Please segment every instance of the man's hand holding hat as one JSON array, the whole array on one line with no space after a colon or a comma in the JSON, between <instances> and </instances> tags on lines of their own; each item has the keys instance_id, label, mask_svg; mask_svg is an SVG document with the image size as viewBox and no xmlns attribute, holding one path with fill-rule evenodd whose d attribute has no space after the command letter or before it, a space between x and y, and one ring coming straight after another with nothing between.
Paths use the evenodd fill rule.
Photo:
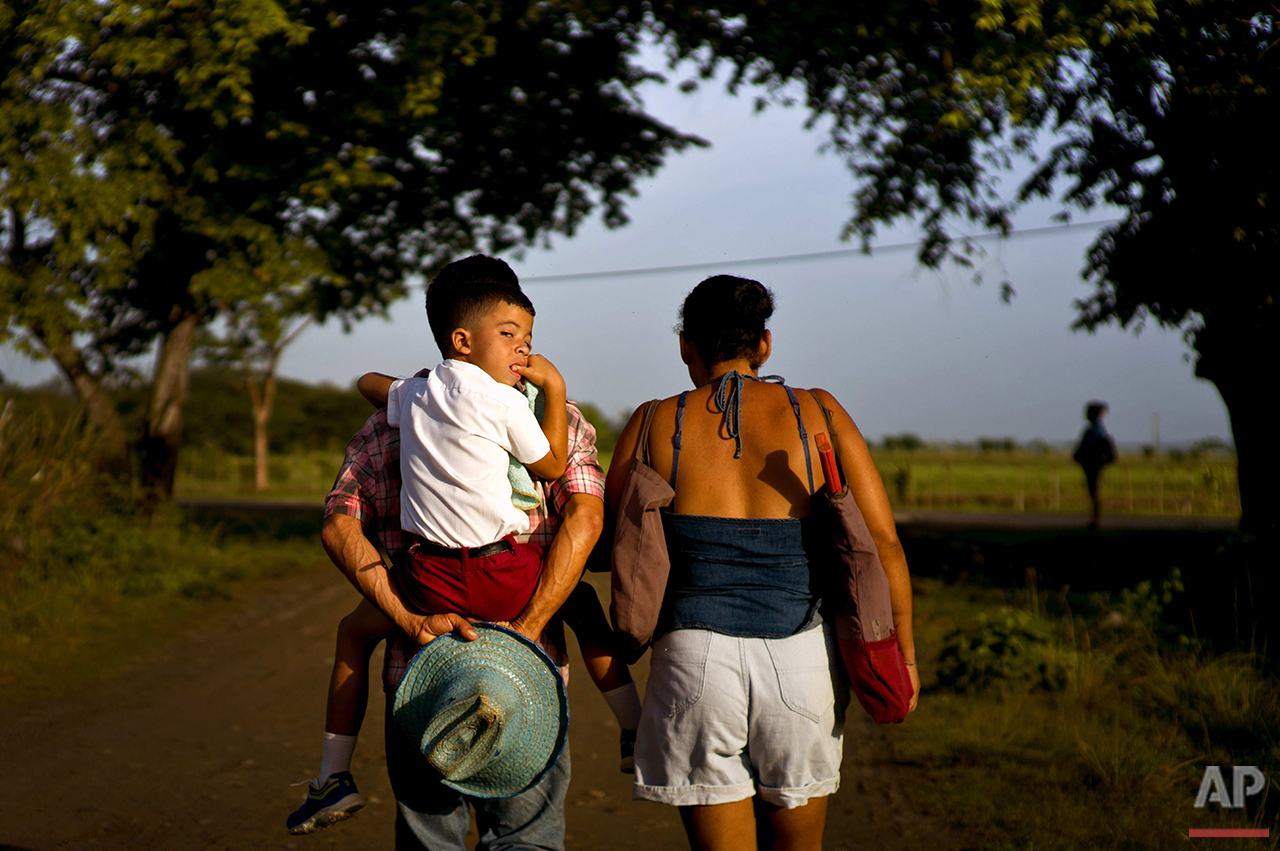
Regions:
<instances>
[{"instance_id":1,"label":"man's hand holding hat","mask_svg":"<svg viewBox=\"0 0 1280 851\"><path fill-rule=\"evenodd\" d=\"M469 641L475 640L478 636L469 619L456 613L421 615L406 613L404 618L405 622L397 624L404 633L420 645L426 645L440 636L455 632L463 639Z\"/></svg>"}]
</instances>

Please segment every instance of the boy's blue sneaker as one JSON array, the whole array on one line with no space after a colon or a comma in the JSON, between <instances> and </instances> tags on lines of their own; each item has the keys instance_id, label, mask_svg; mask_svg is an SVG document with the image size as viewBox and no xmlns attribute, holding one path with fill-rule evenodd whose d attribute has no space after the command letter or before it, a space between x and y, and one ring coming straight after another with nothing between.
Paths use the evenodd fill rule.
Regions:
<instances>
[{"instance_id":1,"label":"boy's blue sneaker","mask_svg":"<svg viewBox=\"0 0 1280 851\"><path fill-rule=\"evenodd\" d=\"M306 834L348 818L365 806L366 801L359 793L349 770L333 774L321 789L313 782L308 784L308 797L302 806L288 817L287 826L290 834Z\"/></svg>"}]
</instances>

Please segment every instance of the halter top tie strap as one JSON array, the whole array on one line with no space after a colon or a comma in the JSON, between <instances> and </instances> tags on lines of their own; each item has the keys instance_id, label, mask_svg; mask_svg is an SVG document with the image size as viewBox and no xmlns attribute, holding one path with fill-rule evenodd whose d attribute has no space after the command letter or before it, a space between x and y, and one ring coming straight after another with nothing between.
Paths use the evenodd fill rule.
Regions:
<instances>
[{"instance_id":1,"label":"halter top tie strap","mask_svg":"<svg viewBox=\"0 0 1280 851\"><path fill-rule=\"evenodd\" d=\"M797 398L791 388L785 385L785 378L775 375L758 377L742 374L732 369L721 378L713 397L716 410L723 415L726 431L735 441L735 459L740 458L742 449L741 424L742 387L745 380L774 383L781 385L787 394L794 412L804 452L810 494L815 491L808 438L801 415ZM682 428L688 391L680 393L677 409L676 429L673 441L673 457L670 481L671 487L675 488L682 441Z\"/></svg>"}]
</instances>

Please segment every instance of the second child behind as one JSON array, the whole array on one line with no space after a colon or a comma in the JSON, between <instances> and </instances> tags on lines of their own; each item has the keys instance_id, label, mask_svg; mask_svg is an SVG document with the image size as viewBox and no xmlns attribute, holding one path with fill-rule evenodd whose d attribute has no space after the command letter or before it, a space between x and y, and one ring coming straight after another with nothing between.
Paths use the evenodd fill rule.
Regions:
<instances>
[{"instance_id":1,"label":"second child behind","mask_svg":"<svg viewBox=\"0 0 1280 851\"><path fill-rule=\"evenodd\" d=\"M399 590L406 605L422 614L452 612L480 620L506 624L521 614L535 590L543 569L543 549L515 538L529 531L528 515L514 504L508 465L512 457L539 478L553 480L564 474L567 454L566 398L563 377L547 359L530 353L535 309L504 262L479 255L447 266L428 289L427 310L432 332L445 360L425 377L397 380L373 372L360 378L359 389L372 403L388 405L388 424L400 430L402 483L400 516L402 527L416 537L405 560L395 566ZM289 818L290 833L306 833L349 816L364 805L348 770L367 699L367 664L374 645L394 631L394 624L366 599L343 621L331 680L321 769L304 805ZM562 610L578 638L588 670L623 726L624 770L639 715L639 700L627 669L613 657L611 633L593 589L580 584ZM540 387L545 398L545 416L540 424L517 386L523 379Z\"/></svg>"}]
</instances>

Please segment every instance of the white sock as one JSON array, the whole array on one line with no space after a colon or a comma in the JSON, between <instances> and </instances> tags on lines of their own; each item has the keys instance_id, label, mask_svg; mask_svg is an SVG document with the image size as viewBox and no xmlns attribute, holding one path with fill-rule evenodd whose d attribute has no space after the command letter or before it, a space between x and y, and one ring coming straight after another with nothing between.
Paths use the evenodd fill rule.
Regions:
<instances>
[{"instance_id":1,"label":"white sock","mask_svg":"<svg viewBox=\"0 0 1280 851\"><path fill-rule=\"evenodd\" d=\"M331 733L326 731L324 735L321 766L317 782L317 787L323 787L333 774L349 770L352 756L358 737L353 735L343 735Z\"/></svg>"},{"instance_id":2,"label":"white sock","mask_svg":"<svg viewBox=\"0 0 1280 851\"><path fill-rule=\"evenodd\" d=\"M638 728L641 714L641 704L636 687L633 681L618 688L602 693L619 723L623 729L634 730Z\"/></svg>"}]
</instances>

